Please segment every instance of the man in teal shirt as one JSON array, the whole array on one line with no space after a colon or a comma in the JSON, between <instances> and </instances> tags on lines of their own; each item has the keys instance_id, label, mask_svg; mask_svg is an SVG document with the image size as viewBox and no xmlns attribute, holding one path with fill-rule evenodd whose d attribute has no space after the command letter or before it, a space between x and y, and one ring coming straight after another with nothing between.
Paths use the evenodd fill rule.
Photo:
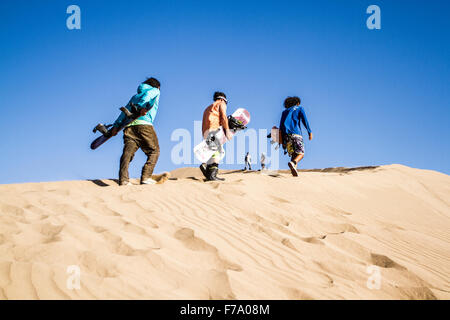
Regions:
<instances>
[{"instance_id":1,"label":"man in teal shirt","mask_svg":"<svg viewBox=\"0 0 450 320\"><path fill-rule=\"evenodd\" d=\"M129 164L132 160L136 151L140 148L147 156L147 160L142 169L141 178L141 184L154 184L157 182L151 178L153 171L159 157L160 150L157 136L153 126L158 108L160 93L160 82L154 78L149 78L138 87L137 93L130 100L126 107L130 112L133 105L137 107L140 117L130 123L124 130L124 146L122 155L120 160L119 185L130 185L128 172ZM116 135L121 124L127 119L126 115L122 112L113 125L112 135Z\"/></svg>"}]
</instances>

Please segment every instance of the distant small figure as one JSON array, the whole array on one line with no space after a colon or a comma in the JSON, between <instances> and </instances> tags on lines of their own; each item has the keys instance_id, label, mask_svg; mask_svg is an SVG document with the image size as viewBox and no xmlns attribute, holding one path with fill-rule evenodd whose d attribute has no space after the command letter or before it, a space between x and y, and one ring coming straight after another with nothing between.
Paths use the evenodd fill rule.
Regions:
<instances>
[{"instance_id":1,"label":"distant small figure","mask_svg":"<svg viewBox=\"0 0 450 320\"><path fill-rule=\"evenodd\" d=\"M261 161L260 159L261 163L261 170L264 170L265 168L265 162L266 158L264 153L262 153L261 156Z\"/></svg>"},{"instance_id":2,"label":"distant small figure","mask_svg":"<svg viewBox=\"0 0 450 320\"><path fill-rule=\"evenodd\" d=\"M252 170L251 165L251 157L249 153L250 152L247 152L245 158L245 169L244 169L246 172L248 166L249 170Z\"/></svg>"}]
</instances>

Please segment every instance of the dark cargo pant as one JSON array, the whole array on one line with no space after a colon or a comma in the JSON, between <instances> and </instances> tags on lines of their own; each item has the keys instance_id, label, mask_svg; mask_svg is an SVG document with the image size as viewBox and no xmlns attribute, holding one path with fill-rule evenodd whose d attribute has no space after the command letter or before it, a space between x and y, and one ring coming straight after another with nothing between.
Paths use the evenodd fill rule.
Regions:
<instances>
[{"instance_id":1,"label":"dark cargo pant","mask_svg":"<svg viewBox=\"0 0 450 320\"><path fill-rule=\"evenodd\" d=\"M136 151L140 148L147 156L147 160L142 169L141 178L141 182L151 177L155 166L159 157L160 152L158 138L152 125L136 125L125 128L123 137L124 139L124 144L123 153L120 160L119 183L124 184L129 181L129 176L128 171L129 165L133 158Z\"/></svg>"}]
</instances>

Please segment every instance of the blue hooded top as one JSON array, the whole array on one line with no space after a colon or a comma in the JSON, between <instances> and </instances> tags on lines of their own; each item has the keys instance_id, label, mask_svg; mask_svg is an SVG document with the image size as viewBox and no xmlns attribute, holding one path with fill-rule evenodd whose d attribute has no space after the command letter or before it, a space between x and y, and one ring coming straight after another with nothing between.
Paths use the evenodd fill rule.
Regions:
<instances>
[{"instance_id":1,"label":"blue hooded top","mask_svg":"<svg viewBox=\"0 0 450 320\"><path fill-rule=\"evenodd\" d=\"M127 109L131 111L131 104L135 104L139 108L143 108L150 109L145 115L138 118L130 123L128 126L139 125L153 125L154 119L155 119L158 108L160 94L160 90L147 84L143 83L138 86L137 93L130 100L126 107ZM122 112L114 123L114 127L120 127L126 119L126 115Z\"/></svg>"},{"instance_id":2,"label":"blue hooded top","mask_svg":"<svg viewBox=\"0 0 450 320\"><path fill-rule=\"evenodd\" d=\"M283 111L280 122L280 129L283 135L287 135L292 134L302 135L301 126L302 122L307 130L308 134L310 134L311 130L303 107L299 106L293 106Z\"/></svg>"}]
</instances>

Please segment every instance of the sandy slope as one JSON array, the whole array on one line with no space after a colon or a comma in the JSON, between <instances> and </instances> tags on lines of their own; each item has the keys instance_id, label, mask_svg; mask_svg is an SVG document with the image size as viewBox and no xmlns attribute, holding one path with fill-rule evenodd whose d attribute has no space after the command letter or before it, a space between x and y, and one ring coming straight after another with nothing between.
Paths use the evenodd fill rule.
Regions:
<instances>
[{"instance_id":1,"label":"sandy slope","mask_svg":"<svg viewBox=\"0 0 450 320\"><path fill-rule=\"evenodd\" d=\"M225 173L225 183L205 183L199 180L199 170L191 168L176 170L172 175L180 179L162 185L119 187L112 181L77 181L7 185L0 185L0 299L112 299L209 299L322 299L450 299L450 177L444 174L395 165L349 171L338 169L327 172L303 172L297 180L287 174ZM78 265L81 271L81 290L67 290L68 265ZM370 289L366 286L368 265L378 265L381 273L381 289Z\"/></svg>"}]
</instances>

